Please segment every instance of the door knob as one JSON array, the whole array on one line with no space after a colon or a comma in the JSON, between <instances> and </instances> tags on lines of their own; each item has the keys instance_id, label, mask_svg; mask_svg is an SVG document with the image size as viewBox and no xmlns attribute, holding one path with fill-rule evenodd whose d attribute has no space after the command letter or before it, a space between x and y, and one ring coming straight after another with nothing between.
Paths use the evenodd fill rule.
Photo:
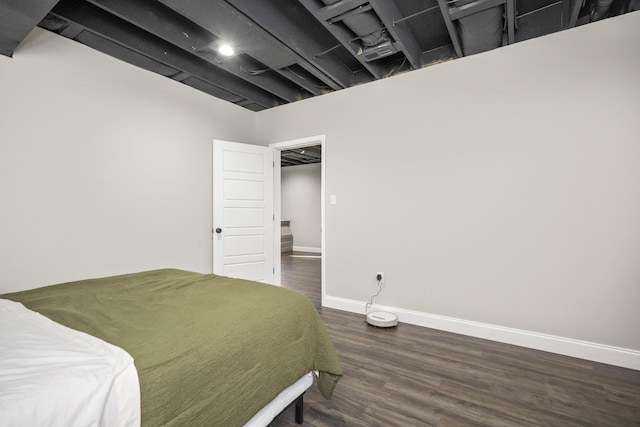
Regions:
<instances>
[{"instance_id":1,"label":"door knob","mask_svg":"<svg viewBox=\"0 0 640 427\"><path fill-rule=\"evenodd\" d=\"M218 235L219 234L222 232L222 229L220 228L216 228L215 231Z\"/></svg>"}]
</instances>

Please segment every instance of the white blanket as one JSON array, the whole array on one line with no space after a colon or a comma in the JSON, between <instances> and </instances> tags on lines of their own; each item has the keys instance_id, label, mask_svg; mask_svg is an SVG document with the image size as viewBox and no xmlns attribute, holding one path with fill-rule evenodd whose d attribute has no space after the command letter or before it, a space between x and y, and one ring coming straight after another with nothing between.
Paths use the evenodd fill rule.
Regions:
<instances>
[{"instance_id":1,"label":"white blanket","mask_svg":"<svg viewBox=\"0 0 640 427\"><path fill-rule=\"evenodd\" d=\"M0 298L0 426L140 426L140 391L138 377L131 356L122 349L87 334L68 328L26 308L21 304Z\"/></svg>"}]
</instances>

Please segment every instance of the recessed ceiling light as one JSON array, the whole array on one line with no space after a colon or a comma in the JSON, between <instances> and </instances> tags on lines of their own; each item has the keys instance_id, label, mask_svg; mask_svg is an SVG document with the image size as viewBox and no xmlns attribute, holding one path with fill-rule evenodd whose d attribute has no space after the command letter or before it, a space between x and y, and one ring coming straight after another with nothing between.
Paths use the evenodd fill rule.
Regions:
<instances>
[{"instance_id":1,"label":"recessed ceiling light","mask_svg":"<svg viewBox=\"0 0 640 427\"><path fill-rule=\"evenodd\" d=\"M235 53L234 49L229 45L227 44L223 44L218 48L218 52L223 55L226 56L233 56Z\"/></svg>"}]
</instances>

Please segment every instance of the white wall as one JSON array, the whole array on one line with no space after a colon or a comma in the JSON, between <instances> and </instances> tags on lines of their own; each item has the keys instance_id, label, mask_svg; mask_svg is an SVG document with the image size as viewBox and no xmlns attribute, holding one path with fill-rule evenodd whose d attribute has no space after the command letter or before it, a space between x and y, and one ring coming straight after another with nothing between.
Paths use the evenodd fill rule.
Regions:
<instances>
[{"instance_id":1,"label":"white wall","mask_svg":"<svg viewBox=\"0 0 640 427\"><path fill-rule=\"evenodd\" d=\"M640 297L640 140L637 133L640 63L640 13L634 13L516 45L255 114L108 57L66 39L36 28L11 59L0 56L0 293L71 280L167 266L211 272L211 141L216 138L264 144L326 134L326 196L337 195L338 205L326 204L326 302L361 309L374 291L374 272L385 271L387 287L377 301L398 310L403 320L419 320L431 326L480 328L491 333L538 339L546 350L555 339L561 353L574 344L574 356L586 348L623 355L620 364L640 369L640 312L636 307Z\"/></svg>"},{"instance_id":2,"label":"white wall","mask_svg":"<svg viewBox=\"0 0 640 427\"><path fill-rule=\"evenodd\" d=\"M160 76L131 66L64 38L36 28L11 59L0 55L0 293L77 279L167 267L212 272L211 221L212 211L211 154L213 138L250 142L254 140L255 114Z\"/></svg>"},{"instance_id":3,"label":"white wall","mask_svg":"<svg viewBox=\"0 0 640 427\"><path fill-rule=\"evenodd\" d=\"M321 247L321 163L285 167L281 169L281 217L291 221L290 226L294 238L293 243L295 250L305 250L320 251Z\"/></svg>"},{"instance_id":4,"label":"white wall","mask_svg":"<svg viewBox=\"0 0 640 427\"><path fill-rule=\"evenodd\" d=\"M640 57L640 13L633 13L534 40L258 113L256 131L262 144L321 134L326 134L326 198L337 194L338 205L326 204L326 302L331 306L361 309L375 291L375 272L385 271L386 288L376 302L397 309L405 319L418 319L427 325L482 329L486 337L494 333L546 342L548 350L558 338L564 346L630 355L635 368L640 370L640 309L640 140L638 132Z\"/></svg>"}]
</instances>

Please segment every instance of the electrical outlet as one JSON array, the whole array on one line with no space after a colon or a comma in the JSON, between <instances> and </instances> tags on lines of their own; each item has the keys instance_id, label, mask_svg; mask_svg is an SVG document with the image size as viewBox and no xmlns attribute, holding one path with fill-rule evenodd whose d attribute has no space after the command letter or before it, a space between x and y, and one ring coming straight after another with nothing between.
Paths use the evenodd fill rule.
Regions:
<instances>
[{"instance_id":1,"label":"electrical outlet","mask_svg":"<svg viewBox=\"0 0 640 427\"><path fill-rule=\"evenodd\" d=\"M382 272L377 272L376 275L376 285L379 281L380 285L384 285L384 273Z\"/></svg>"}]
</instances>

